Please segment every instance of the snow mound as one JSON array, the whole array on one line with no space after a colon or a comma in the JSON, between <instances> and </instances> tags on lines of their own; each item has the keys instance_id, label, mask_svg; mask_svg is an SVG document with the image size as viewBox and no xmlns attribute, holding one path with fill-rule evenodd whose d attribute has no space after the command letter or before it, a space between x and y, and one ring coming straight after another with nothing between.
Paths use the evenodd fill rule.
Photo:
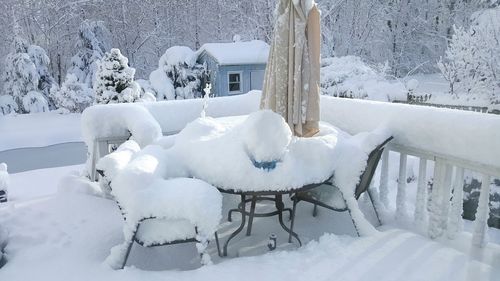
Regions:
<instances>
[{"instance_id":1,"label":"snow mound","mask_svg":"<svg viewBox=\"0 0 500 281\"><path fill-rule=\"evenodd\" d=\"M121 171L125 168L127 164L131 161L134 154L140 151L140 147L137 142L130 140L122 144L116 151L101 158L97 164L96 168L106 172L105 176L111 180Z\"/></svg>"},{"instance_id":2,"label":"snow mound","mask_svg":"<svg viewBox=\"0 0 500 281\"><path fill-rule=\"evenodd\" d=\"M260 111L250 115L243 126L245 127L242 133L242 139L249 156L258 162L266 162L275 161L281 159L285 152L292 138L292 134L288 125L284 119L280 115L268 110Z\"/></svg>"}]
</instances>

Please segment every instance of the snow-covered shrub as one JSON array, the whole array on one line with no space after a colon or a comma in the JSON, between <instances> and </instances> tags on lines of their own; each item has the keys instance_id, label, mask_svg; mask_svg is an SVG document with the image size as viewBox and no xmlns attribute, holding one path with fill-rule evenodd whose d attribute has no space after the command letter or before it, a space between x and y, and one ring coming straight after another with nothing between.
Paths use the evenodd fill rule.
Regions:
<instances>
[{"instance_id":1,"label":"snow-covered shrub","mask_svg":"<svg viewBox=\"0 0 500 281\"><path fill-rule=\"evenodd\" d=\"M105 54L103 58L98 64L98 69L96 73L96 80L94 85L95 97L95 102L99 104L117 103L134 102L139 100L141 96L141 87L134 81L135 69L128 66L128 59L122 55L119 49L111 49L111 52Z\"/></svg>"},{"instance_id":2,"label":"snow-covered shrub","mask_svg":"<svg viewBox=\"0 0 500 281\"><path fill-rule=\"evenodd\" d=\"M49 106L47 101L44 96L40 93L36 91L30 91L23 97L22 101L23 107L26 113L35 113L48 112L49 110Z\"/></svg>"},{"instance_id":3,"label":"snow-covered shrub","mask_svg":"<svg viewBox=\"0 0 500 281\"><path fill-rule=\"evenodd\" d=\"M23 113L27 113L31 111L23 105L28 103L31 107L35 102L37 110L44 110L44 104L48 104L51 108L55 107L49 93L52 86L56 84L48 69L50 61L44 49L35 45L28 45L22 38L16 37L14 41L14 51L7 56L5 62L5 70L3 78L4 82L4 93L11 96L17 104L16 112ZM25 97L30 91L35 91L42 95L42 99L37 95L33 94L29 97ZM36 109L32 107L30 109Z\"/></svg>"},{"instance_id":4,"label":"snow-covered shrub","mask_svg":"<svg viewBox=\"0 0 500 281\"><path fill-rule=\"evenodd\" d=\"M140 101L147 102L152 102L156 101L156 92L151 85L151 83L147 80L141 79L139 79L135 81L140 87L141 91L140 97L141 95Z\"/></svg>"},{"instance_id":5,"label":"snow-covered shrub","mask_svg":"<svg viewBox=\"0 0 500 281\"><path fill-rule=\"evenodd\" d=\"M449 93L455 97L467 96L474 99L488 99L492 105L500 103L500 97L498 93L500 89L500 23L497 22L500 15L500 7L497 8L484 10L473 15L471 27L467 30L461 27L455 29L455 33L452 38L444 57L438 62L438 66L445 79L449 82Z\"/></svg>"},{"instance_id":6,"label":"snow-covered shrub","mask_svg":"<svg viewBox=\"0 0 500 281\"><path fill-rule=\"evenodd\" d=\"M0 163L0 203L2 202L6 202L8 198L9 176L7 169L7 164L5 163ZM1 240L0 243L1 245Z\"/></svg>"},{"instance_id":7,"label":"snow-covered shrub","mask_svg":"<svg viewBox=\"0 0 500 281\"><path fill-rule=\"evenodd\" d=\"M74 74L68 74L65 81L63 83L60 88L54 86L51 90L51 94L58 109L62 109L67 112L76 113L81 113L84 109L93 104L94 98L93 94L92 89L88 88L85 84L79 82L77 78Z\"/></svg>"},{"instance_id":8,"label":"snow-covered shrub","mask_svg":"<svg viewBox=\"0 0 500 281\"><path fill-rule=\"evenodd\" d=\"M168 49L159 61L159 68L151 73L150 77L150 81L157 94L157 100L172 99L182 99L197 98L202 96L202 90L204 86L204 81L206 81L208 76L207 66L204 64L196 64L197 54L188 47L180 46L175 46Z\"/></svg>"},{"instance_id":9,"label":"snow-covered shrub","mask_svg":"<svg viewBox=\"0 0 500 281\"><path fill-rule=\"evenodd\" d=\"M88 87L92 88L98 60L102 59L106 51L110 50L111 42L110 44L111 34L102 21L90 21L86 20L82 22L79 31L79 39L75 46L77 53L71 58L71 65L67 72L70 74L74 74L77 78L78 82L83 83Z\"/></svg>"},{"instance_id":10,"label":"snow-covered shrub","mask_svg":"<svg viewBox=\"0 0 500 281\"><path fill-rule=\"evenodd\" d=\"M12 97L13 96L7 95L0 95L0 112L2 115L6 115L14 113L18 111L18 106L17 104Z\"/></svg>"},{"instance_id":11,"label":"snow-covered shrub","mask_svg":"<svg viewBox=\"0 0 500 281\"><path fill-rule=\"evenodd\" d=\"M364 63L360 57L352 56L345 56L343 57L337 57L325 58L322 60L320 85L322 94L331 96L386 101L405 99L407 91L403 83L396 80L389 80L386 76L385 72L371 67Z\"/></svg>"},{"instance_id":12,"label":"snow-covered shrub","mask_svg":"<svg viewBox=\"0 0 500 281\"><path fill-rule=\"evenodd\" d=\"M37 88L40 93L42 93L45 98L48 102L51 109L54 109L55 105L50 94L51 88L56 84L55 80L49 71L50 61L49 57L47 55L45 50L39 46L35 45L30 45L27 50L30 59L34 64L38 74L39 78L38 84Z\"/></svg>"}]
</instances>

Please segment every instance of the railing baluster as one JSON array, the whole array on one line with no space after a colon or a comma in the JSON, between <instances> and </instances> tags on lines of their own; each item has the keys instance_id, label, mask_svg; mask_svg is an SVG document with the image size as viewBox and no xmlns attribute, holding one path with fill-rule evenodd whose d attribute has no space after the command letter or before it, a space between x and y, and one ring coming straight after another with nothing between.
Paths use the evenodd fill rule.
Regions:
<instances>
[{"instance_id":1,"label":"railing baluster","mask_svg":"<svg viewBox=\"0 0 500 281\"><path fill-rule=\"evenodd\" d=\"M386 208L389 206L388 191L388 182L389 160L389 150L385 149L382 155L381 171L380 175L379 194L380 201Z\"/></svg>"},{"instance_id":2,"label":"railing baluster","mask_svg":"<svg viewBox=\"0 0 500 281\"><path fill-rule=\"evenodd\" d=\"M455 177L453 185L453 196L452 203L451 212L449 216L449 221L447 234L449 239L455 239L457 234L463 230L463 221L462 217L463 209L463 197L464 175L464 169L460 167L457 167L455 173Z\"/></svg>"},{"instance_id":3,"label":"railing baluster","mask_svg":"<svg viewBox=\"0 0 500 281\"><path fill-rule=\"evenodd\" d=\"M440 227L441 227L443 231L447 230L448 224L448 218L450 206L450 200L451 196L452 184L453 166L446 164L445 167L445 171L443 181L442 191L441 198L441 214L439 218L440 218Z\"/></svg>"},{"instance_id":4,"label":"railing baluster","mask_svg":"<svg viewBox=\"0 0 500 281\"><path fill-rule=\"evenodd\" d=\"M427 216L427 208L426 210L427 202L427 184L426 180L427 160L423 158L420 158L419 167L418 181L417 186L417 192L415 209L414 218L416 226L419 231L424 231L426 226L428 217Z\"/></svg>"},{"instance_id":5,"label":"railing baluster","mask_svg":"<svg viewBox=\"0 0 500 281\"><path fill-rule=\"evenodd\" d=\"M406 206L406 185L407 178L406 174L407 160L407 155L404 153L400 153L400 165L399 170L398 185L396 201L396 220L402 221L406 221L408 217Z\"/></svg>"},{"instance_id":6,"label":"railing baluster","mask_svg":"<svg viewBox=\"0 0 500 281\"><path fill-rule=\"evenodd\" d=\"M487 231L488 227L487 223L489 216L490 211L489 206L490 180L490 176L482 174L482 181L478 206L475 217L473 237L472 240L473 245L479 247L484 247L487 242Z\"/></svg>"},{"instance_id":7,"label":"railing baluster","mask_svg":"<svg viewBox=\"0 0 500 281\"><path fill-rule=\"evenodd\" d=\"M445 170L445 165L443 161L437 158L435 162L433 182L431 194L428 234L431 239L434 239L439 237L443 234L443 230L440 224L441 222L441 206L442 192L442 188L444 184Z\"/></svg>"}]
</instances>

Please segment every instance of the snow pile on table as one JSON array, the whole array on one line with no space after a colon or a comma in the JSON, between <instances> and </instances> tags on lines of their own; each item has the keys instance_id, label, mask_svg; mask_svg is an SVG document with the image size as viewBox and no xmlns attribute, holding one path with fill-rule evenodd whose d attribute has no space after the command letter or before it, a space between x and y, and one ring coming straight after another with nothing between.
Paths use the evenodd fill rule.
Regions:
<instances>
[{"instance_id":1,"label":"snow pile on table","mask_svg":"<svg viewBox=\"0 0 500 281\"><path fill-rule=\"evenodd\" d=\"M210 264L210 258L205 252L208 241L216 231L221 218L222 206L222 197L216 188L200 180L188 178L165 179L165 175L168 170L166 152L160 145L150 145L133 155L139 146L130 140L120 147L118 151L105 157L99 162L98 167L103 169L106 176L110 176L112 194L120 206L125 219L124 233L126 242L113 248L107 262L114 268L119 268L134 233L140 222L140 226L137 236L146 246L164 243L196 237L199 242L197 247L202 257L202 264ZM149 220L143 222L144 218Z\"/></svg>"},{"instance_id":2,"label":"snow pile on table","mask_svg":"<svg viewBox=\"0 0 500 281\"><path fill-rule=\"evenodd\" d=\"M5 163L0 163L0 203L5 202L7 201L8 197L9 179L9 175L7 171L7 164Z\"/></svg>"},{"instance_id":3,"label":"snow pile on table","mask_svg":"<svg viewBox=\"0 0 500 281\"><path fill-rule=\"evenodd\" d=\"M203 45L197 52L198 56L203 54L205 52L209 54L217 61L219 65L229 65L252 64L266 64L268 59L270 47L267 43L259 40L254 40L246 42L218 43L208 43Z\"/></svg>"},{"instance_id":4,"label":"snow pile on table","mask_svg":"<svg viewBox=\"0 0 500 281\"><path fill-rule=\"evenodd\" d=\"M383 73L372 68L365 64L359 57L353 56L326 58L322 60L321 75L320 82L322 94L337 97L351 97L361 99L384 101L402 100L406 99L406 95L407 91L403 83L396 80L388 80Z\"/></svg>"}]
</instances>

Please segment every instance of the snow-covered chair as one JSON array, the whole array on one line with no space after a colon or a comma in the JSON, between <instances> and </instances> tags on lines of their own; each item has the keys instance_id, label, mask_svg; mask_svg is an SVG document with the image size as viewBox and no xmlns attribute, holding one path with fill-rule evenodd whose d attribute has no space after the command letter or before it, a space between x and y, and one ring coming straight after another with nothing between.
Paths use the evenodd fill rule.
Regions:
<instances>
[{"instance_id":1,"label":"snow-covered chair","mask_svg":"<svg viewBox=\"0 0 500 281\"><path fill-rule=\"evenodd\" d=\"M119 269L125 266L132 247L135 242L144 247L162 246L182 243L195 242L203 265L210 264L210 257L206 252L209 240L214 234L217 242L216 231L221 218L222 202L222 196L216 188L200 180L189 178L181 178L165 179L166 170L165 151L160 145L150 145L135 153L133 141L128 141L116 151L103 158L98 164L99 171L110 185L112 194L118 204L124 218L124 231L125 239L124 243L114 247L106 261L112 268Z\"/></svg>"},{"instance_id":2,"label":"snow-covered chair","mask_svg":"<svg viewBox=\"0 0 500 281\"><path fill-rule=\"evenodd\" d=\"M361 234L359 230L346 201L346 197L342 192L340 188L335 185L335 174L332 177L323 183L315 184L316 187L304 192L296 193L292 198L293 201L291 230L293 231L297 203L301 201L308 202L314 204L313 216L317 216L317 205L337 212L349 211L358 235ZM363 192L367 192L367 193L374 209L379 225L381 222L373 200L373 195L369 187L385 147L394 137L391 136L376 146L374 150L369 153L365 170L362 172L354 192L354 197L357 201ZM288 240L291 241L291 235Z\"/></svg>"}]
</instances>

